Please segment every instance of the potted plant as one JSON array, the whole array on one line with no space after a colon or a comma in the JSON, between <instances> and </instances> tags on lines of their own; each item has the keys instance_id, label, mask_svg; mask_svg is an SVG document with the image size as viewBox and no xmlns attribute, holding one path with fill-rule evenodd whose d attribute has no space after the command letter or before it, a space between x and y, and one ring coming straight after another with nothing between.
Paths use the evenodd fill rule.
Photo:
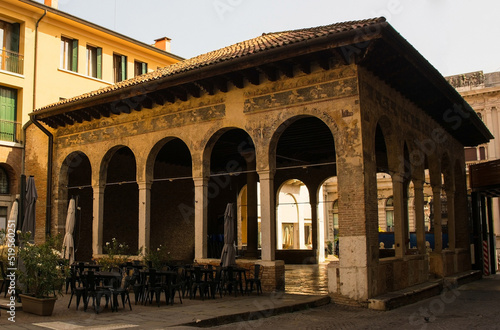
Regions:
<instances>
[{"instance_id":1,"label":"potted plant","mask_svg":"<svg viewBox=\"0 0 500 330\"><path fill-rule=\"evenodd\" d=\"M19 269L18 276L21 290L26 293L20 295L23 308L23 311L39 315L51 315L58 295L61 296L63 292L62 290L65 279L69 275L69 270L62 261L62 256L60 252L61 235L48 239L42 244L35 244L30 242L31 232L23 233L18 231L20 242L20 246L18 250Z\"/></svg>"}]
</instances>

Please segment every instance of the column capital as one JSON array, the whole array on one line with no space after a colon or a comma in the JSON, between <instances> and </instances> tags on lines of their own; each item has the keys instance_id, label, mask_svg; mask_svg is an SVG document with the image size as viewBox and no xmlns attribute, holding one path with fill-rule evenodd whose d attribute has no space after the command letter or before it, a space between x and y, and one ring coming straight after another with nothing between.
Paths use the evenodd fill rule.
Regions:
<instances>
[{"instance_id":1,"label":"column capital","mask_svg":"<svg viewBox=\"0 0 500 330\"><path fill-rule=\"evenodd\" d=\"M423 190L424 182L424 180L418 179L414 179L412 180L414 187L414 189L417 190Z\"/></svg>"},{"instance_id":2,"label":"column capital","mask_svg":"<svg viewBox=\"0 0 500 330\"><path fill-rule=\"evenodd\" d=\"M397 173L393 173L391 176L393 182L403 183L404 181L404 175L403 173L395 172Z\"/></svg>"},{"instance_id":3,"label":"column capital","mask_svg":"<svg viewBox=\"0 0 500 330\"><path fill-rule=\"evenodd\" d=\"M145 189L150 190L152 185L152 182L138 182L137 185L138 183L138 188L139 190L143 190Z\"/></svg>"},{"instance_id":4,"label":"column capital","mask_svg":"<svg viewBox=\"0 0 500 330\"><path fill-rule=\"evenodd\" d=\"M257 175L258 174L260 179L262 180L266 180L273 179L275 175L276 171L277 170L274 169L270 170L261 170L257 171Z\"/></svg>"},{"instance_id":5,"label":"column capital","mask_svg":"<svg viewBox=\"0 0 500 330\"><path fill-rule=\"evenodd\" d=\"M195 188L196 187L203 186L207 186L209 181L209 178L207 177L194 177L193 179Z\"/></svg>"}]
</instances>

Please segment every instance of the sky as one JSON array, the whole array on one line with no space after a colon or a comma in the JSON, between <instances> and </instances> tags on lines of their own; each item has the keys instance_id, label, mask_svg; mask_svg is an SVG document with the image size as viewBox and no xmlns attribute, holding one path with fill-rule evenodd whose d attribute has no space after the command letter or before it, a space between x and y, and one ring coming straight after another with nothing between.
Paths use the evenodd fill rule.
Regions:
<instances>
[{"instance_id":1,"label":"sky","mask_svg":"<svg viewBox=\"0 0 500 330\"><path fill-rule=\"evenodd\" d=\"M63 11L149 44L153 44L156 38L171 37L171 53L188 58L253 38L265 33L318 26L341 22L382 16L444 76L483 70L484 74L500 70L500 1L496 0L293 0L59 0L59 9Z\"/></svg>"}]
</instances>

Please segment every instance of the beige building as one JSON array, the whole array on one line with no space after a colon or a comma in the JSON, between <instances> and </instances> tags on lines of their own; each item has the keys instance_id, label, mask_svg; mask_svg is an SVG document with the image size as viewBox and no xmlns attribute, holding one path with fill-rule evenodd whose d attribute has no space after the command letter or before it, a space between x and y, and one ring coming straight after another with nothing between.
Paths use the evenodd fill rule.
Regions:
<instances>
[{"instance_id":1,"label":"beige building","mask_svg":"<svg viewBox=\"0 0 500 330\"><path fill-rule=\"evenodd\" d=\"M46 0L44 5L36 1L22 0L0 0L0 227L5 228L3 223L13 201L19 193L19 178L22 172L24 140L23 130L30 120L28 114L36 108L119 82L177 62L182 58L169 53L169 38L157 39L157 44L160 48L148 45L73 16L58 10L56 0ZM42 192L39 198L44 198L46 194Z\"/></svg>"},{"instance_id":2,"label":"beige building","mask_svg":"<svg viewBox=\"0 0 500 330\"><path fill-rule=\"evenodd\" d=\"M500 136L500 72L484 73L480 71L452 76L446 78L449 82L463 97L471 106L477 114L483 121L495 138L486 143L480 145L476 147L465 149L465 158L468 166L500 159L500 141L498 137ZM494 221L494 227L496 239L496 261L499 257L500 243L500 205L499 198L493 198L492 203L492 213Z\"/></svg>"},{"instance_id":3,"label":"beige building","mask_svg":"<svg viewBox=\"0 0 500 330\"><path fill-rule=\"evenodd\" d=\"M80 234L90 256L98 257L103 251L103 245L113 237L128 244L132 254L140 248L168 247L173 259L216 264L221 261L211 239L223 233L223 215L228 203L242 204L237 208L246 214L245 258L237 261L244 264L260 263L264 267L263 288L267 291L284 289L284 259L317 262L321 257L321 189L326 181L336 177L338 196L338 233L340 240L340 259L329 265L329 289L333 297L347 298L364 303L371 297L426 282L430 273L441 277L471 269L464 148L487 143L492 137L484 124L466 102L428 62L382 18L378 18L264 35L172 65L140 77L40 108L29 115L46 130L31 126L27 130L26 153L26 174L52 172L53 184L38 180L38 187L48 192L54 202L50 210L37 203L37 234L63 232L69 196L79 195L82 209ZM379 202L377 177L380 172L391 177L394 245L389 258L379 244ZM277 199L280 192L288 198L288 206L300 201L310 204L298 236L276 235L290 224L300 223L300 217L281 219ZM441 201L446 195L446 203L435 203L432 221L434 250L427 254L425 220L426 184L430 189L434 201ZM413 196L416 245L410 246L408 200ZM455 104L462 110L461 125L456 126L447 117ZM444 245L442 205L447 207L448 244ZM52 158L43 147L48 142L53 148ZM306 235L309 216L311 236ZM43 214L48 210L50 214L48 221ZM299 182L308 188L302 192Z\"/></svg>"}]
</instances>

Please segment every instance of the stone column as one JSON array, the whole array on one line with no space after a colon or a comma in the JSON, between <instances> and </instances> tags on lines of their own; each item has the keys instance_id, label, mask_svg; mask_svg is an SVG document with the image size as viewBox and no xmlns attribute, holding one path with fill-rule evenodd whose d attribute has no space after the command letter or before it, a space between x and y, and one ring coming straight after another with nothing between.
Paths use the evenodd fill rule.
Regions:
<instances>
[{"instance_id":1,"label":"stone column","mask_svg":"<svg viewBox=\"0 0 500 330\"><path fill-rule=\"evenodd\" d=\"M194 178L195 200L195 229L194 227L195 235L195 260L207 258L207 252L208 248L207 244L208 226L208 215L207 211L208 201L208 178Z\"/></svg>"},{"instance_id":2,"label":"stone column","mask_svg":"<svg viewBox=\"0 0 500 330\"><path fill-rule=\"evenodd\" d=\"M138 245L139 249L143 248L141 249L143 254L150 249L150 219L151 197L151 183L140 182L138 183L139 191L139 212Z\"/></svg>"},{"instance_id":3,"label":"stone column","mask_svg":"<svg viewBox=\"0 0 500 330\"><path fill-rule=\"evenodd\" d=\"M261 257L263 261L275 261L276 241L276 234L275 211L276 206L275 204L274 181L274 171L259 171L261 204L261 226L262 238Z\"/></svg>"},{"instance_id":4,"label":"stone column","mask_svg":"<svg viewBox=\"0 0 500 330\"><path fill-rule=\"evenodd\" d=\"M257 186L257 173L253 171L248 173L247 174L247 249L245 257L252 258L257 258L258 238L258 209Z\"/></svg>"},{"instance_id":5,"label":"stone column","mask_svg":"<svg viewBox=\"0 0 500 330\"><path fill-rule=\"evenodd\" d=\"M94 185L93 188L93 213L92 236L92 245L93 255L102 254L103 234L103 225L104 203L104 192L105 188L104 186Z\"/></svg>"},{"instance_id":6,"label":"stone column","mask_svg":"<svg viewBox=\"0 0 500 330\"><path fill-rule=\"evenodd\" d=\"M315 258L315 262L319 262L320 255L319 254L319 242L318 209L318 201L316 191L310 191L309 195L310 197L311 216L312 228L312 248Z\"/></svg>"},{"instance_id":7,"label":"stone column","mask_svg":"<svg viewBox=\"0 0 500 330\"><path fill-rule=\"evenodd\" d=\"M432 186L433 196L433 212L434 220L433 218L434 236L434 252L441 253L442 249L442 234L441 203L441 186Z\"/></svg>"},{"instance_id":8,"label":"stone column","mask_svg":"<svg viewBox=\"0 0 500 330\"><path fill-rule=\"evenodd\" d=\"M406 225L405 227L404 220L407 218L403 215L406 208L404 206L404 179L402 175L398 173L392 174L393 188L394 216L394 226L395 248L395 255L397 258L401 258L405 255L406 251L406 244L405 240L406 236L405 231Z\"/></svg>"},{"instance_id":9,"label":"stone column","mask_svg":"<svg viewBox=\"0 0 500 330\"><path fill-rule=\"evenodd\" d=\"M426 254L425 226L424 203L423 180L413 179L414 186L414 190L415 220L416 228L417 244L417 248L420 254Z\"/></svg>"},{"instance_id":10,"label":"stone column","mask_svg":"<svg viewBox=\"0 0 500 330\"><path fill-rule=\"evenodd\" d=\"M448 250L454 251L456 247L456 237L455 204L455 189L451 188L446 189L447 203L447 211L448 233Z\"/></svg>"}]
</instances>

